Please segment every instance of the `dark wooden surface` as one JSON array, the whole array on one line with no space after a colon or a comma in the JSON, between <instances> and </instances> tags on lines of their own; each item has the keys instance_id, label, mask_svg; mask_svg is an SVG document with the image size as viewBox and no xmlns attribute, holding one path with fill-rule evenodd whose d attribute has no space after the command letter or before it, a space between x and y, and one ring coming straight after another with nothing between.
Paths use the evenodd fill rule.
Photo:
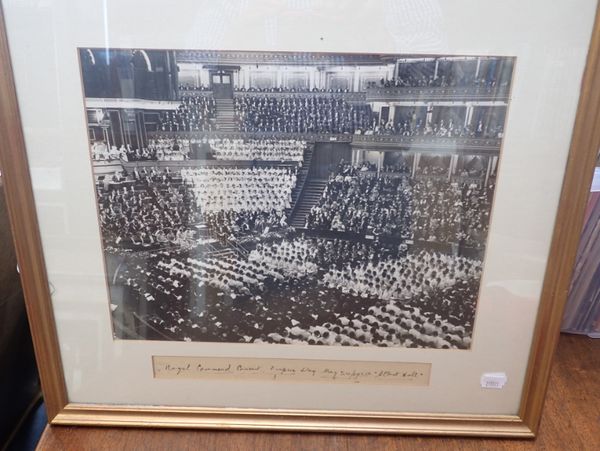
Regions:
<instances>
[{"instance_id":1,"label":"dark wooden surface","mask_svg":"<svg viewBox=\"0 0 600 451\"><path fill-rule=\"evenodd\" d=\"M560 339L538 437L535 441L449 438L335 434L275 433L172 430L66 427L47 427L37 450L199 450L370 450L481 450L600 450L600 341L578 336L564 335Z\"/></svg>"}]
</instances>

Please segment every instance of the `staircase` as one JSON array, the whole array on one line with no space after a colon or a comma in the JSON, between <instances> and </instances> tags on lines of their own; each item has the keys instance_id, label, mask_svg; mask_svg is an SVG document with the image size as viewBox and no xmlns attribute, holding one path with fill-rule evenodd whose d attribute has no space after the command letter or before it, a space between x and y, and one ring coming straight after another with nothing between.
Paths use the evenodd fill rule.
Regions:
<instances>
[{"instance_id":1,"label":"staircase","mask_svg":"<svg viewBox=\"0 0 600 451\"><path fill-rule=\"evenodd\" d=\"M292 210L288 214L293 212L293 208L294 208L301 194L307 178L311 164L314 149L313 145L309 145L304 152L302 168L298 171L297 176L297 181L295 186L292 190Z\"/></svg>"},{"instance_id":2,"label":"staircase","mask_svg":"<svg viewBox=\"0 0 600 451\"><path fill-rule=\"evenodd\" d=\"M233 132L238 130L234 120L234 110L233 99L229 98L216 98L216 117L215 121L217 126L217 131Z\"/></svg>"},{"instance_id":3,"label":"staircase","mask_svg":"<svg viewBox=\"0 0 600 451\"><path fill-rule=\"evenodd\" d=\"M327 180L315 179L307 180L302 193L302 194L297 204L294 209L290 223L291 226L297 228L304 228L306 223L306 219L313 206L318 204L322 196L324 190L328 182Z\"/></svg>"}]
</instances>

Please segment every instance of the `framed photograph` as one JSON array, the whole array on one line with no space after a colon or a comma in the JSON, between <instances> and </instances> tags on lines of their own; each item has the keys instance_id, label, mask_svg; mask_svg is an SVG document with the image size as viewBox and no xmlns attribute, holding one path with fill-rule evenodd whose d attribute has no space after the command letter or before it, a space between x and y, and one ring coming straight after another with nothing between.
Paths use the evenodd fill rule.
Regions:
<instances>
[{"instance_id":1,"label":"framed photograph","mask_svg":"<svg viewBox=\"0 0 600 451\"><path fill-rule=\"evenodd\" d=\"M489 1L345 2L343 15L335 2L249 0L245 2L182 1L167 9L158 1L81 2L3 0L0 35L0 140L3 177L49 419L52 424L331 431L533 437L537 429L600 138L599 34L596 2Z\"/></svg>"}]
</instances>

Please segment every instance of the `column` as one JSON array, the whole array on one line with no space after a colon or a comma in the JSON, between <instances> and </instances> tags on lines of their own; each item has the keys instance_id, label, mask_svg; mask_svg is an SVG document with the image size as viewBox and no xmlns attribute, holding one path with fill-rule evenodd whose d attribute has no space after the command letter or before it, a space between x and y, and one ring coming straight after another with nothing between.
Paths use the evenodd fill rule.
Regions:
<instances>
[{"instance_id":1,"label":"column","mask_svg":"<svg viewBox=\"0 0 600 451\"><path fill-rule=\"evenodd\" d=\"M453 174L454 175L455 173L458 159L458 155L452 155L451 158L449 166L448 176L448 180L451 180Z\"/></svg>"},{"instance_id":2,"label":"column","mask_svg":"<svg viewBox=\"0 0 600 451\"><path fill-rule=\"evenodd\" d=\"M103 125L101 126L103 134L103 139L109 149L110 149L111 143L109 138L108 127L108 126Z\"/></svg>"},{"instance_id":3,"label":"column","mask_svg":"<svg viewBox=\"0 0 600 451\"><path fill-rule=\"evenodd\" d=\"M439 78L438 77L439 61L439 59L436 59L435 61L434 78L435 79Z\"/></svg>"},{"instance_id":4,"label":"column","mask_svg":"<svg viewBox=\"0 0 600 451\"><path fill-rule=\"evenodd\" d=\"M388 121L391 120L393 124L394 123L396 107L394 103L390 103L389 106Z\"/></svg>"},{"instance_id":5,"label":"column","mask_svg":"<svg viewBox=\"0 0 600 451\"><path fill-rule=\"evenodd\" d=\"M247 68L244 69L244 74L245 82L244 80L245 88L248 89L250 88L250 70Z\"/></svg>"},{"instance_id":6,"label":"column","mask_svg":"<svg viewBox=\"0 0 600 451\"><path fill-rule=\"evenodd\" d=\"M419 153L415 153L414 155L412 171L412 177L415 177L416 172L418 167L421 154Z\"/></svg>"},{"instance_id":7,"label":"column","mask_svg":"<svg viewBox=\"0 0 600 451\"><path fill-rule=\"evenodd\" d=\"M497 167L499 159L499 157L497 156L493 156L492 158L492 162L490 170L490 175L496 175Z\"/></svg>"},{"instance_id":8,"label":"column","mask_svg":"<svg viewBox=\"0 0 600 451\"><path fill-rule=\"evenodd\" d=\"M382 169L383 165L384 156L384 152L382 151L379 152L377 167L377 175L379 176L380 173Z\"/></svg>"},{"instance_id":9,"label":"column","mask_svg":"<svg viewBox=\"0 0 600 451\"><path fill-rule=\"evenodd\" d=\"M352 91L355 92L359 92L360 90L360 73L358 68L357 67L353 73L353 87Z\"/></svg>"},{"instance_id":10,"label":"column","mask_svg":"<svg viewBox=\"0 0 600 451\"><path fill-rule=\"evenodd\" d=\"M200 84L205 85L203 86L210 87L211 83L209 73L207 69L201 69L199 74L200 80Z\"/></svg>"},{"instance_id":11,"label":"column","mask_svg":"<svg viewBox=\"0 0 600 451\"><path fill-rule=\"evenodd\" d=\"M465 119L464 125L465 127L471 124L473 114L473 110L474 108L472 104L467 104Z\"/></svg>"},{"instance_id":12,"label":"column","mask_svg":"<svg viewBox=\"0 0 600 451\"><path fill-rule=\"evenodd\" d=\"M485 185L487 185L491 173L492 165L492 157L488 157L488 162L485 179Z\"/></svg>"},{"instance_id":13,"label":"column","mask_svg":"<svg viewBox=\"0 0 600 451\"><path fill-rule=\"evenodd\" d=\"M433 104L431 103L427 103L426 108L427 108L426 119L426 124L430 124L432 123L433 109Z\"/></svg>"}]
</instances>

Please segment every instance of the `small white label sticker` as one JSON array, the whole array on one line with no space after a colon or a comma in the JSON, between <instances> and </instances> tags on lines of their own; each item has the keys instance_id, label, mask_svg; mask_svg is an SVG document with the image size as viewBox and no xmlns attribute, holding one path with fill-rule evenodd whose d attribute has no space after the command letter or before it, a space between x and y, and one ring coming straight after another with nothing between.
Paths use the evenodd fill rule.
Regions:
<instances>
[{"instance_id":1,"label":"small white label sticker","mask_svg":"<svg viewBox=\"0 0 600 451\"><path fill-rule=\"evenodd\" d=\"M481 387L489 389L502 389L507 382L507 378L506 373L502 372L496 372L494 373L486 373L482 374L480 381Z\"/></svg>"}]
</instances>

